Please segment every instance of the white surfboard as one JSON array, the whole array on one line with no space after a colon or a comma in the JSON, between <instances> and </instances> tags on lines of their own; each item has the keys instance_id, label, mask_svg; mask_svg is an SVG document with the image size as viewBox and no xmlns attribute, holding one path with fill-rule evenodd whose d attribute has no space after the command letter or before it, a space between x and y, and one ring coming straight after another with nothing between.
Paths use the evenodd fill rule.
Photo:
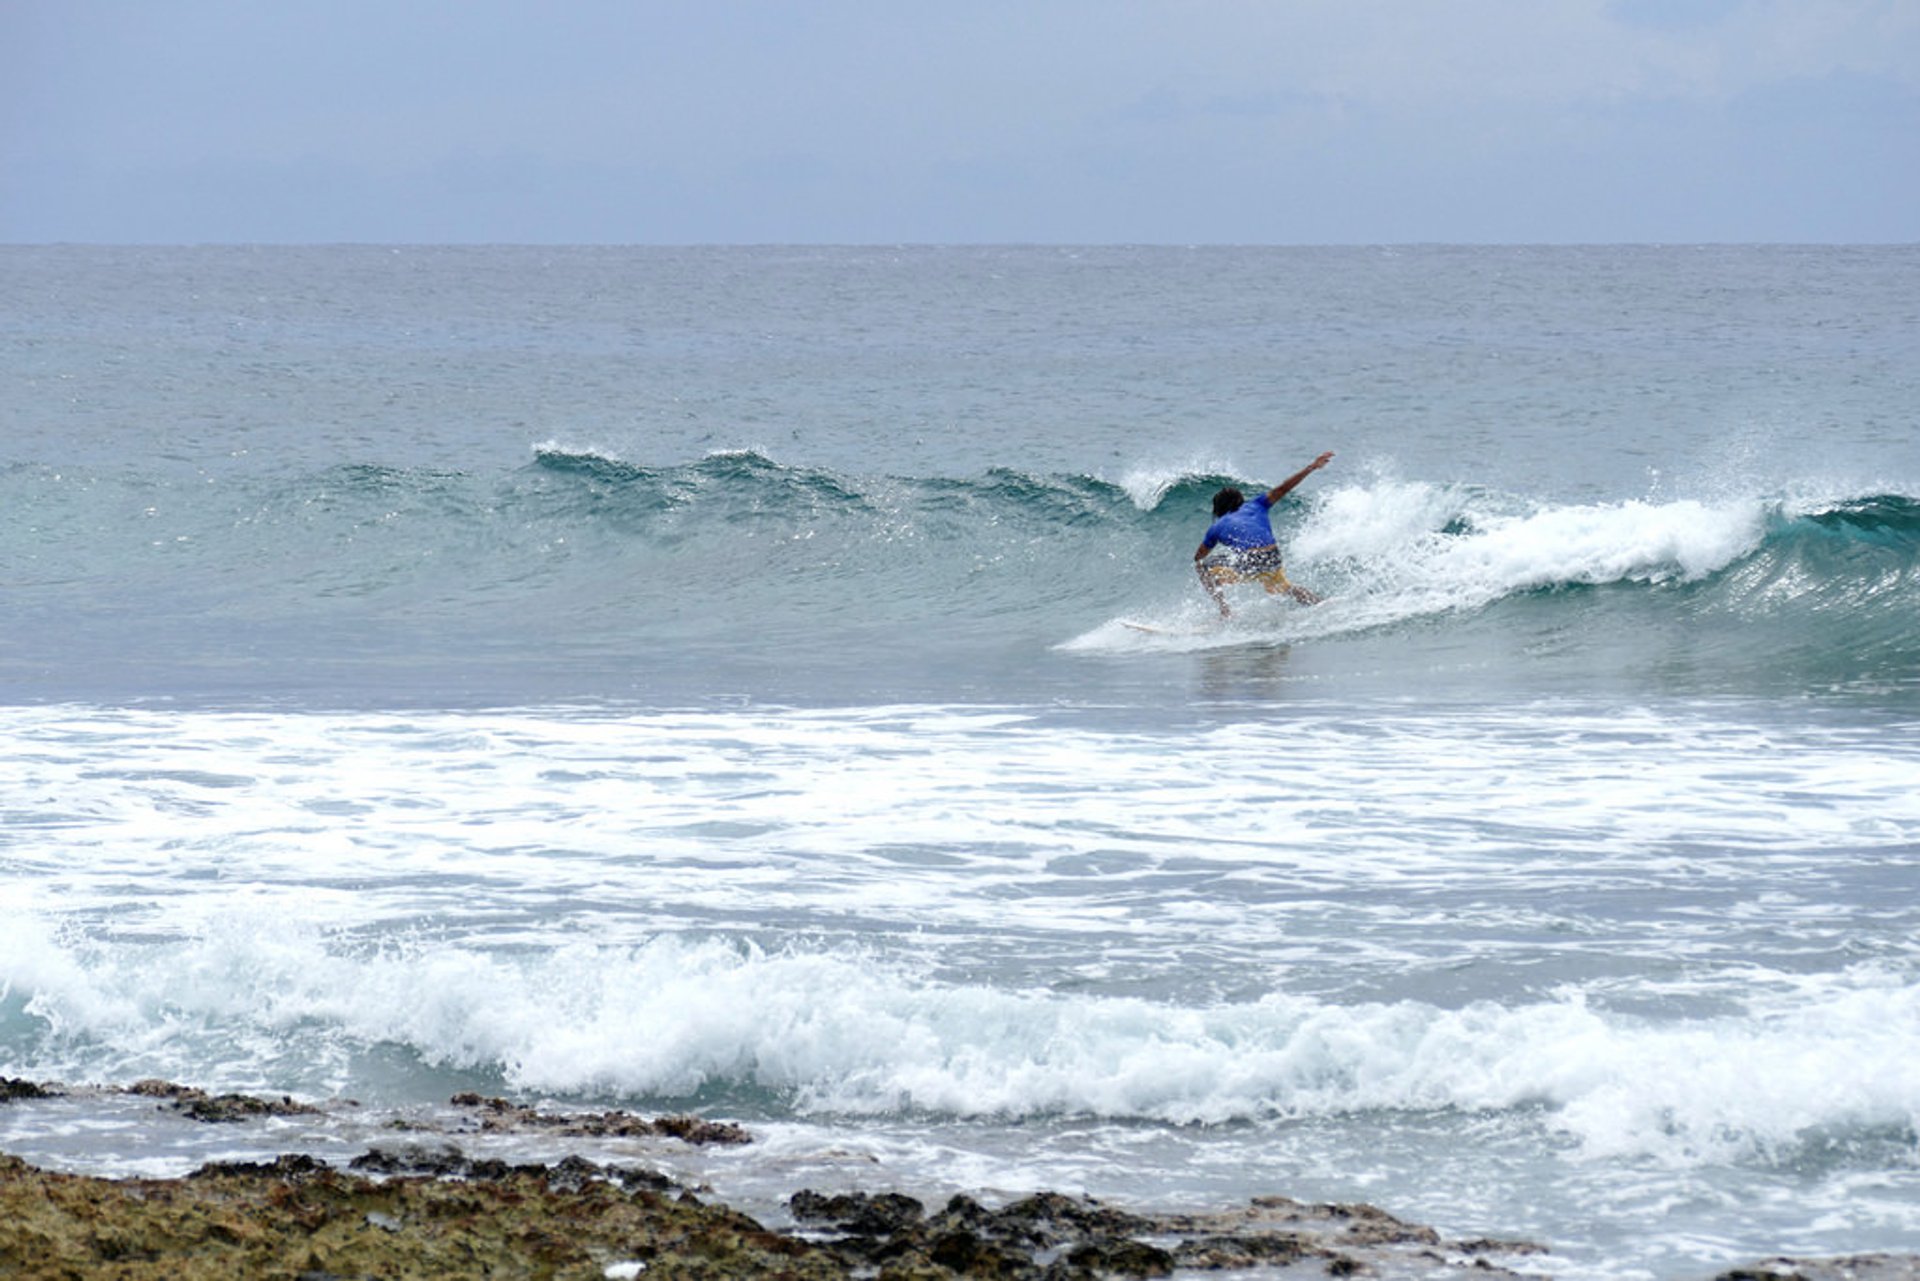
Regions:
<instances>
[{"instance_id":1,"label":"white surfboard","mask_svg":"<svg viewBox=\"0 0 1920 1281\"><path fill-rule=\"evenodd\" d=\"M1169 628L1127 619L1119 619L1120 626L1147 634L1171 637L1194 637L1211 634L1214 629L1204 628Z\"/></svg>"}]
</instances>

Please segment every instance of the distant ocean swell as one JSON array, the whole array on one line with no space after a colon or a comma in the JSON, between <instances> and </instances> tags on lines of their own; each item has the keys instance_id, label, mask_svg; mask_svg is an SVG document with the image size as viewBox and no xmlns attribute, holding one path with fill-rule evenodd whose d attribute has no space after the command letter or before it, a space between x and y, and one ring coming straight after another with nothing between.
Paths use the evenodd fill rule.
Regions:
<instances>
[{"instance_id":1,"label":"distant ocean swell","mask_svg":"<svg viewBox=\"0 0 1920 1281\"><path fill-rule=\"evenodd\" d=\"M1070 620L1189 617L1202 604L1185 565L1221 476L1178 473L1112 480L997 470L969 478L858 476L784 465L752 452L717 454L687 465L648 468L595 453L544 447L527 466L498 476L351 465L289 476L196 477L66 473L43 466L15 466L0 476L11 519L1 535L13 601L53 613L131 599L158 617L320 618L380 610L451 622L483 620L527 602L579 633L710 615L725 620L754 605L782 611L796 635L866 610L888 620L1013 618L1026 631ZM1579 626L1595 635L1684 625L1723 637L1727 654L1896 680L1920 663L1920 498L1892 492L1810 500L1758 493L1725 498L1562 503L1450 485L1327 478L1284 510L1278 523L1295 576L1335 599L1331 607L1272 619L1267 638L1293 641L1463 620L1530 633ZM1074 643L1100 649L1124 639L1096 631Z\"/></svg>"},{"instance_id":2,"label":"distant ocean swell","mask_svg":"<svg viewBox=\"0 0 1920 1281\"><path fill-rule=\"evenodd\" d=\"M13 989L0 1010L20 1070L55 1076L74 1067L114 1079L170 1073L214 1085L257 1088L292 1073L318 1092L375 1053L395 1053L527 1091L679 1102L723 1099L750 1112L1026 1118L1058 1115L1218 1124L1386 1111L1530 1114L1593 1156L1642 1156L1679 1164L1734 1161L1791 1163L1836 1142L1910 1148L1920 1131L1920 988L1868 965L1749 1001L1745 1010L1688 1022L1656 1022L1591 1007L1577 995L1512 1005L1481 1002L1453 1010L1416 1002L1340 1006L1290 994L1209 1007L959 986L917 978L888 961L854 952L763 951L749 944L667 938L627 948L583 944L515 955L419 941L363 950L264 917L215 920L200 936L159 947L67 940L18 917L4 947Z\"/></svg>"}]
</instances>

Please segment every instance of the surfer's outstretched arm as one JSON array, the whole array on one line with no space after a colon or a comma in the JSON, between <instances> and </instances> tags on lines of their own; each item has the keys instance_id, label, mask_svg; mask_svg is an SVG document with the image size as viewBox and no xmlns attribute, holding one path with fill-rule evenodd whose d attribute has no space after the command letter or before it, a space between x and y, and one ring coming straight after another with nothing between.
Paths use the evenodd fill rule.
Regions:
<instances>
[{"instance_id":1,"label":"surfer's outstretched arm","mask_svg":"<svg viewBox=\"0 0 1920 1281\"><path fill-rule=\"evenodd\" d=\"M1321 454L1310 464L1276 486L1268 492L1269 504L1276 503L1304 480L1307 476L1325 466L1335 456L1329 451Z\"/></svg>"}]
</instances>

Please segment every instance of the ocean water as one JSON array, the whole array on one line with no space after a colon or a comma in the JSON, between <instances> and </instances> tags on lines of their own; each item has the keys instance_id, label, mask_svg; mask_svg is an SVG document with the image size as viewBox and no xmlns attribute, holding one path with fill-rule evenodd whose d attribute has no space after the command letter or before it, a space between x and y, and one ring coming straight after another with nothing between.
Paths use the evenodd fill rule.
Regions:
<instances>
[{"instance_id":1,"label":"ocean water","mask_svg":"<svg viewBox=\"0 0 1920 1281\"><path fill-rule=\"evenodd\" d=\"M1264 1193L1371 1202L1454 1235L1528 1235L1553 1249L1523 1266L1561 1276L1686 1278L1763 1255L1920 1247L1920 248L106 248L0 247L0 1075L117 1086L147 1077L341 1103L326 1121L198 1128L115 1094L0 1107L0 1149L66 1169L167 1174L213 1157L294 1149L351 1156L393 1115L431 1116L464 1089L563 1107L699 1111L749 1125L750 1148L652 1155L762 1214L800 1186L996 1195L1046 1187L1152 1208L1223 1208ZM1219 484L1272 485L1327 448L1337 454L1276 511L1291 575L1329 598L1312 609L1249 594L1218 624L1189 563Z\"/></svg>"}]
</instances>

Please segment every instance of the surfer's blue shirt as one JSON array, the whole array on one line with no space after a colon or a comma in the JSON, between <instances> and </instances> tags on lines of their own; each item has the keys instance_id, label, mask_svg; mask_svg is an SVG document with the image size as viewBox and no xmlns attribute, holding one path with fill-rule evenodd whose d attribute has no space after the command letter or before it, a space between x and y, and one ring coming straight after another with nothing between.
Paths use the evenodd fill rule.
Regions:
<instances>
[{"instance_id":1,"label":"surfer's blue shirt","mask_svg":"<svg viewBox=\"0 0 1920 1281\"><path fill-rule=\"evenodd\" d=\"M1243 503L1239 508L1216 519L1207 529L1202 545L1209 549L1221 544L1236 553L1274 545L1276 541L1269 517L1271 502L1266 493L1260 493Z\"/></svg>"}]
</instances>

